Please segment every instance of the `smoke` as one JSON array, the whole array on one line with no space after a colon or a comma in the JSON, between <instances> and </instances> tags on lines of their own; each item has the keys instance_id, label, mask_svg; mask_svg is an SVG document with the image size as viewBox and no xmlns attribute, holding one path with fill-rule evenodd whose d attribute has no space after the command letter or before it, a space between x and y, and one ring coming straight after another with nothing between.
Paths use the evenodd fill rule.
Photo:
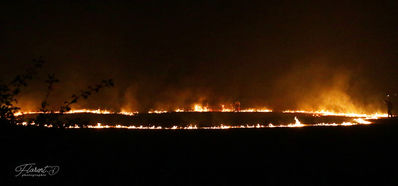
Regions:
<instances>
[{"instance_id":1,"label":"smoke","mask_svg":"<svg viewBox=\"0 0 398 186\"><path fill-rule=\"evenodd\" d=\"M203 79L199 73L195 73L180 77L181 82L167 81L161 78L149 78L130 81L116 76L116 87L103 90L85 100L80 101L71 108L76 109L86 108L91 109L105 109L129 112L137 111L144 112L151 110L160 110L191 109L195 103L212 107L218 107L222 104L228 106L237 101L241 102L242 107L265 107L278 111L291 109L306 110L324 110L337 112L366 113L385 112L383 100L383 92L376 88L372 88L372 84L366 81L366 71L322 58L315 58L308 61L301 61L290 64L289 68L263 74L245 74L241 77L232 78L235 72L223 74L223 78L216 81L212 78ZM62 81L56 85L54 92L50 97L50 108L55 109L70 95L82 88L87 87L91 81L84 80L84 77L79 76L83 81L76 82L72 81ZM40 89L43 89L42 79L38 79L20 98L18 104L25 111L38 110L43 93ZM219 75L207 73L210 77ZM269 86L260 86L264 84Z\"/></svg>"},{"instance_id":2,"label":"smoke","mask_svg":"<svg viewBox=\"0 0 398 186\"><path fill-rule=\"evenodd\" d=\"M137 87L135 86L129 86L125 92L124 93L124 97L122 105L120 109L120 111L125 112L133 112L139 110L139 107L138 102L135 97L135 96L137 92Z\"/></svg>"},{"instance_id":3,"label":"smoke","mask_svg":"<svg viewBox=\"0 0 398 186\"><path fill-rule=\"evenodd\" d=\"M81 100L71 108L105 109L123 111L173 110L179 108L191 108L195 103L210 106L229 105L238 100L242 107L267 107L276 111L289 109L326 110L341 112L385 112L383 100L388 89L396 93L398 75L396 24L390 20L397 12L388 3L381 6L366 3L362 6L351 6L351 3L334 5L333 11L325 10L324 4L286 3L282 2L250 3L248 7L231 3L229 8L212 4L188 3L190 8L186 9L187 4L171 3L159 6L145 3L133 4L116 3L111 6L107 3L87 3L87 10L80 5L54 1L53 5L36 3L24 5L17 3L3 10L8 19L2 20L2 40L0 48L4 55L0 55L0 77L6 82L34 57L42 55L47 62L42 72L43 77L48 73L54 73L60 80L49 100L50 106L57 107L73 94L103 79L113 78L116 84L114 88L103 90L85 100ZM18 104L24 110L37 110L44 95L44 78L38 78L21 93Z\"/></svg>"},{"instance_id":4,"label":"smoke","mask_svg":"<svg viewBox=\"0 0 398 186\"><path fill-rule=\"evenodd\" d=\"M295 65L285 74L280 77L276 82L276 93L280 96L279 103L275 103L283 109L318 110L351 113L366 113L383 112L382 94L376 90L363 90L367 88L362 81L363 71L348 66L340 65L324 59L317 59L312 61Z\"/></svg>"}]
</instances>

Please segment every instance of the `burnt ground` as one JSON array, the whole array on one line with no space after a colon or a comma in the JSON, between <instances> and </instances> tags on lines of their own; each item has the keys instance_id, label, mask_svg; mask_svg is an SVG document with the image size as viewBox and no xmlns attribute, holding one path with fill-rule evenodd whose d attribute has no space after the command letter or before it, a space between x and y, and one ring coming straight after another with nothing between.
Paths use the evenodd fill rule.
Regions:
<instances>
[{"instance_id":1,"label":"burnt ground","mask_svg":"<svg viewBox=\"0 0 398 186\"><path fill-rule=\"evenodd\" d=\"M322 116L315 117L311 114L293 113L267 112L238 112L240 113L232 112L180 112L182 113L170 112L172 113L152 114L143 113L131 116L116 114L95 114L85 113L60 115L59 119L65 123L89 125L97 125L97 123L101 123L105 125L117 125L154 126L171 127L175 125L180 126L196 125L198 126L205 127L223 124L226 125L245 125L247 124L252 125L259 124L268 125L269 123L276 124L286 124L295 123L294 117L297 117L302 122L307 124L322 123L333 123L352 122L353 118L349 117L333 116ZM37 115L33 114L31 115L27 115L20 117L22 120L29 121L33 120Z\"/></svg>"},{"instance_id":2,"label":"burnt ground","mask_svg":"<svg viewBox=\"0 0 398 186\"><path fill-rule=\"evenodd\" d=\"M30 127L2 127L0 131L1 151L1 162L0 185L138 185L327 185L398 185L398 120L394 119L377 120L377 124L366 126L336 127L279 128L214 130L137 130L115 129L89 129L67 130ZM52 165L60 165L60 170L55 176L35 177L15 177L15 167L26 163L35 163L39 166Z\"/></svg>"}]
</instances>

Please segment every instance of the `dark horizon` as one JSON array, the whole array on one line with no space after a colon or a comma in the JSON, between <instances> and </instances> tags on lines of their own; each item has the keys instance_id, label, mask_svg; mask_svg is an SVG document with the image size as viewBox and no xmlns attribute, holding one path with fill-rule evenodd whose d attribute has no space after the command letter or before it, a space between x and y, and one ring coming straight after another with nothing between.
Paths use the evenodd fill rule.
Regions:
<instances>
[{"instance_id":1,"label":"dark horizon","mask_svg":"<svg viewBox=\"0 0 398 186\"><path fill-rule=\"evenodd\" d=\"M83 108L139 111L162 108L171 109L190 106L195 103L215 105L232 103L237 100L245 107L268 107L275 110L292 109L327 109L341 111L385 112L383 100L387 93L396 96L398 84L398 31L397 1L338 2L314 1L299 2L277 1L267 2L261 1L249 3L241 2L203 1L199 2L179 1L131 1L127 2L69 1L27 1L21 2L3 1L0 22L0 60L2 64L0 76L3 81L8 81L23 70L34 57L42 56L46 63L38 76L21 94L19 102L25 110L38 110L45 93L44 81L47 73L54 73L61 81L56 87L49 101L50 105L59 105L74 93L102 79L114 78L115 88L106 89L84 101L79 102L77 107Z\"/></svg>"}]
</instances>

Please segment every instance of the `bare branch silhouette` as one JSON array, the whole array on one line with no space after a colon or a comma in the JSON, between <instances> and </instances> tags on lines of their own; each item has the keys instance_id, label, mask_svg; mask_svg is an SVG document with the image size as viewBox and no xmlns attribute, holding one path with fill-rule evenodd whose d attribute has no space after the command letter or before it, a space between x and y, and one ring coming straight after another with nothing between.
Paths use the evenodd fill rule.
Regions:
<instances>
[{"instance_id":1,"label":"bare branch silhouette","mask_svg":"<svg viewBox=\"0 0 398 186\"><path fill-rule=\"evenodd\" d=\"M64 104L60 109L60 113L63 113L71 110L71 105L77 103L81 98L86 99L91 95L95 93L98 93L102 88L109 87L113 87L114 85L114 83L112 79L107 79L109 80L103 80L99 83L93 86L87 86L89 87L85 90L79 91L81 92L77 94L73 94L70 98L70 100L64 102Z\"/></svg>"},{"instance_id":2,"label":"bare branch silhouette","mask_svg":"<svg viewBox=\"0 0 398 186\"><path fill-rule=\"evenodd\" d=\"M17 102L16 96L20 94L22 88L27 86L28 85L28 81L32 79L37 73L38 71L42 66L44 62L45 61L40 58L38 59L33 59L33 64L26 69L22 74L16 76L13 80L6 84L2 83L0 85L0 121L10 123L15 123L15 118L14 113L18 111L21 108L14 106Z\"/></svg>"},{"instance_id":3,"label":"bare branch silhouette","mask_svg":"<svg viewBox=\"0 0 398 186\"><path fill-rule=\"evenodd\" d=\"M50 110L47 109L48 103L48 99L50 95L53 90L53 88L54 84L59 82L59 79L56 78L54 74L48 74L48 77L46 81L45 82L47 85L47 91L44 99L41 104L41 108L40 111L44 112L42 113L46 113Z\"/></svg>"}]
</instances>

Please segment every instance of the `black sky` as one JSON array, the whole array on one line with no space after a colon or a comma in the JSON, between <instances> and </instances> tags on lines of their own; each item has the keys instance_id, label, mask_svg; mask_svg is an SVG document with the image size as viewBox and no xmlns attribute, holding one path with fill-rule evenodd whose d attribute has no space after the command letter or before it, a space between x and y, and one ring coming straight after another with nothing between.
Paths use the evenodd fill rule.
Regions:
<instances>
[{"instance_id":1,"label":"black sky","mask_svg":"<svg viewBox=\"0 0 398 186\"><path fill-rule=\"evenodd\" d=\"M0 46L1 76L5 81L21 71L34 58L41 56L47 61L41 74L21 96L21 103L32 108L39 106L40 98L44 93L43 79L46 73L53 72L61 79L50 103L58 105L73 93L101 79L114 78L117 87L105 91L78 105L82 107L115 109L147 110L152 108L186 106L199 102L212 104L227 103L240 99L242 106L257 106L264 105L274 109L299 108L314 108L347 109L359 107L369 110L379 109L386 91L397 92L398 52L398 3L394 1L222 1L182 1L12 1L0 3Z\"/></svg>"}]
</instances>

